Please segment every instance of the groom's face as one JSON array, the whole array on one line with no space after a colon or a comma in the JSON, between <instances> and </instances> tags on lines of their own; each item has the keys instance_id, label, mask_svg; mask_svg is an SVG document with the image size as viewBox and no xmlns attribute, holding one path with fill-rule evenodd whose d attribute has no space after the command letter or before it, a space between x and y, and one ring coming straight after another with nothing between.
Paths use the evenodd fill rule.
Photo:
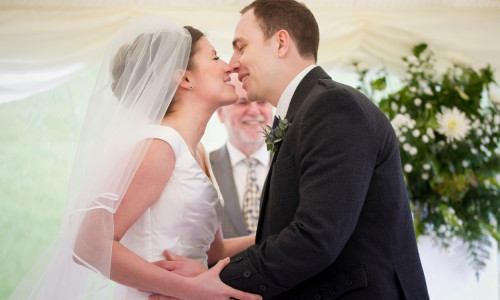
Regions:
<instances>
[{"instance_id":1,"label":"groom's face","mask_svg":"<svg viewBox=\"0 0 500 300\"><path fill-rule=\"evenodd\" d=\"M273 69L275 57L273 50L274 46L271 39L265 40L264 35L259 24L254 15L253 10L250 10L243 14L235 29L233 44L233 55L230 61L230 64L238 74L238 78L243 84L243 88L247 92L249 101L265 100L269 102L273 92L273 83L276 78L274 78Z\"/></svg>"}]
</instances>

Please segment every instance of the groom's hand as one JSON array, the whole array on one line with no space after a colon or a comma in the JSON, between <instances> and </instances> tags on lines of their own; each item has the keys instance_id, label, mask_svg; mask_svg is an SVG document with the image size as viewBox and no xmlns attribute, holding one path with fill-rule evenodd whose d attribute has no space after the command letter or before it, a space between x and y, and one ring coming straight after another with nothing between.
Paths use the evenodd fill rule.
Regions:
<instances>
[{"instance_id":1,"label":"groom's hand","mask_svg":"<svg viewBox=\"0 0 500 300\"><path fill-rule=\"evenodd\" d=\"M186 278L186 281L192 281L190 285L192 287L180 298L189 300L208 299L222 299L227 300L231 299L250 300L262 300L261 296L244 292L233 288L223 283L219 277L221 270L230 262L230 258L222 259L213 267L208 271L200 275L193 278ZM148 296L148 300L163 300L178 299L173 297L156 294Z\"/></svg>"},{"instance_id":2,"label":"groom's hand","mask_svg":"<svg viewBox=\"0 0 500 300\"><path fill-rule=\"evenodd\" d=\"M175 273L179 275L189 277L193 277L203 273L209 270L205 266L198 262L169 252L169 251L165 250L164 253L166 260L157 261L152 263L162 268Z\"/></svg>"}]
</instances>

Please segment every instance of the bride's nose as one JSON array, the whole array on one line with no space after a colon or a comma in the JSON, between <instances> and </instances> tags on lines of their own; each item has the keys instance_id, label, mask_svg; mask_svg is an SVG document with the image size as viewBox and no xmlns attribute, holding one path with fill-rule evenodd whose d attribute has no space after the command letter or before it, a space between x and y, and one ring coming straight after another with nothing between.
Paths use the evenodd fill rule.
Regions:
<instances>
[{"instance_id":1,"label":"bride's nose","mask_svg":"<svg viewBox=\"0 0 500 300\"><path fill-rule=\"evenodd\" d=\"M225 73L231 73L233 72L233 68L230 66L231 65L225 62L223 62L224 66L223 66Z\"/></svg>"}]
</instances>

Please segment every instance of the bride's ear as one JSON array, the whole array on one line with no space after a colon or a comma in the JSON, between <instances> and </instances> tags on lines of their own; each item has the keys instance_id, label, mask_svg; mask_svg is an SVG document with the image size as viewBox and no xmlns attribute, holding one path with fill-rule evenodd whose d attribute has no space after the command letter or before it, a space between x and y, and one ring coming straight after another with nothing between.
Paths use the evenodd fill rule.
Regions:
<instances>
[{"instance_id":1,"label":"bride's ear","mask_svg":"<svg viewBox=\"0 0 500 300\"><path fill-rule=\"evenodd\" d=\"M188 77L189 75L189 71L179 70L181 69L177 70L176 70L174 74L174 79L178 84L181 88L189 90L191 85Z\"/></svg>"}]
</instances>

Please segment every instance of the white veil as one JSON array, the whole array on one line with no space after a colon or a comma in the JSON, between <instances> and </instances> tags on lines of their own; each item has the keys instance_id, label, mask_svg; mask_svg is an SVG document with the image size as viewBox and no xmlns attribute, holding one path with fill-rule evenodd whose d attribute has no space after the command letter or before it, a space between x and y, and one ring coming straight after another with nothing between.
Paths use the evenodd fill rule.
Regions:
<instances>
[{"instance_id":1,"label":"white veil","mask_svg":"<svg viewBox=\"0 0 500 300\"><path fill-rule=\"evenodd\" d=\"M149 146L150 140L146 138L147 127L160 123L170 104L187 65L191 44L191 36L187 30L163 16L138 18L124 24L111 41L105 56L90 100L81 135L71 177L59 235L17 287L9 299L109 299L110 268L112 244L114 235L113 216Z\"/></svg>"}]
</instances>

